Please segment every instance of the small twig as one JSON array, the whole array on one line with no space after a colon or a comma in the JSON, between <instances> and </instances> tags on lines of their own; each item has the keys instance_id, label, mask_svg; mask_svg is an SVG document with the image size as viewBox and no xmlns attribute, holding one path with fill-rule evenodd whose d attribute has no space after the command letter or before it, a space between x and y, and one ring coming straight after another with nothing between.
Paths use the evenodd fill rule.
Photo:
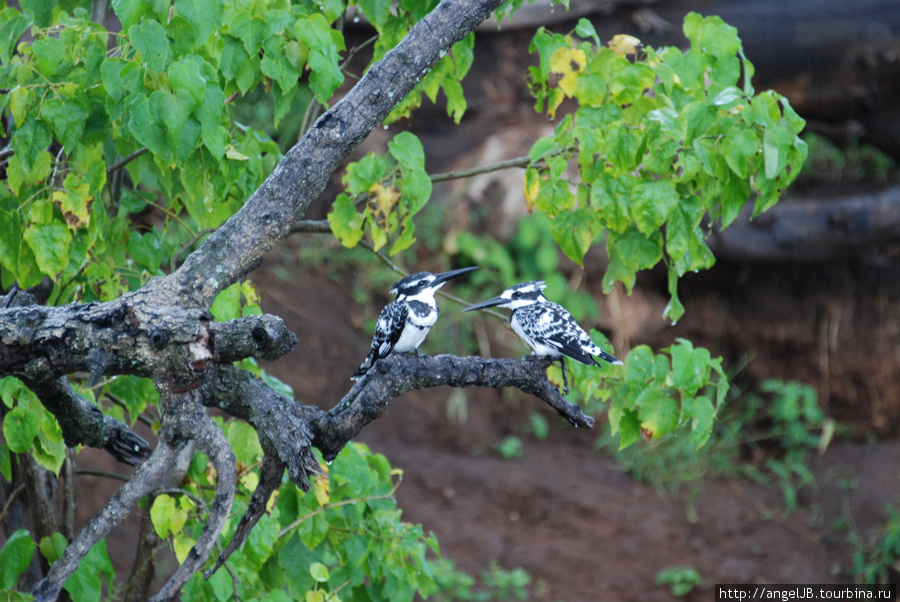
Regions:
<instances>
[{"instance_id":1,"label":"small twig","mask_svg":"<svg viewBox=\"0 0 900 602\"><path fill-rule=\"evenodd\" d=\"M8 498L6 503L3 508L0 512L0 523L4 520L15 498L20 492L24 490L24 482L14 489Z\"/></svg>"},{"instance_id":2,"label":"small twig","mask_svg":"<svg viewBox=\"0 0 900 602\"><path fill-rule=\"evenodd\" d=\"M241 95L240 91L235 91L229 98L225 100L224 104L227 105L231 103L239 97L241 96Z\"/></svg>"},{"instance_id":3,"label":"small twig","mask_svg":"<svg viewBox=\"0 0 900 602\"><path fill-rule=\"evenodd\" d=\"M107 170L107 175L108 177L116 171L126 165L133 160L139 157L149 151L148 147L143 147L123 158L122 158L111 165Z\"/></svg>"},{"instance_id":4,"label":"small twig","mask_svg":"<svg viewBox=\"0 0 900 602\"><path fill-rule=\"evenodd\" d=\"M350 49L344 61L340 64L339 69L343 72L350 62L360 51L373 44L377 40L379 36L372 36L372 37L360 44Z\"/></svg>"},{"instance_id":5,"label":"small twig","mask_svg":"<svg viewBox=\"0 0 900 602\"><path fill-rule=\"evenodd\" d=\"M162 494L175 495L184 495L193 501L205 511L208 513L208 507L205 501L198 496L186 490L179 488L166 488L154 492L157 496Z\"/></svg>"},{"instance_id":6,"label":"small twig","mask_svg":"<svg viewBox=\"0 0 900 602\"><path fill-rule=\"evenodd\" d=\"M77 469L74 474L78 475L95 476L113 479L128 482L132 479L126 476L110 472L87 469Z\"/></svg>"},{"instance_id":7,"label":"small twig","mask_svg":"<svg viewBox=\"0 0 900 602\"><path fill-rule=\"evenodd\" d=\"M367 241L361 239L360 244L371 251L384 263L394 271L404 277L410 274L394 262L380 251L375 251L374 246ZM462 306L470 306L472 303L440 289L435 293ZM494 310L484 309L482 312L500 319L506 322L506 317L502 314Z\"/></svg>"},{"instance_id":8,"label":"small twig","mask_svg":"<svg viewBox=\"0 0 900 602\"><path fill-rule=\"evenodd\" d=\"M170 262L170 271L174 272L179 259L183 255L188 251L203 237L215 231L215 228L209 228L198 231L189 242L182 246L178 253L173 256Z\"/></svg>"},{"instance_id":9,"label":"small twig","mask_svg":"<svg viewBox=\"0 0 900 602\"><path fill-rule=\"evenodd\" d=\"M327 504L297 519L280 531L277 536L279 538L283 537L289 532L307 520L330 509L365 502L384 500L392 500L394 492L397 490L397 483L388 494L358 498L355 498Z\"/></svg>"},{"instance_id":10,"label":"small twig","mask_svg":"<svg viewBox=\"0 0 900 602\"><path fill-rule=\"evenodd\" d=\"M510 168L520 167L518 168L526 167L532 162L529 156L524 156L492 164L463 170L429 175L432 182L439 182L448 180L465 178Z\"/></svg>"},{"instance_id":11,"label":"small twig","mask_svg":"<svg viewBox=\"0 0 900 602\"><path fill-rule=\"evenodd\" d=\"M292 227L292 233L331 233L332 231L328 220L297 220Z\"/></svg>"}]
</instances>

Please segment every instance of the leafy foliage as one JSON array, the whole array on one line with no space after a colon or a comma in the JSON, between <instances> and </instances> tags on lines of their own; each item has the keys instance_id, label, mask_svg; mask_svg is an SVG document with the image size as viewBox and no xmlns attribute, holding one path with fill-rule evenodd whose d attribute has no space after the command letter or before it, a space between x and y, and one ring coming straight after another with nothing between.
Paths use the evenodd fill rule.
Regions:
<instances>
[{"instance_id":1,"label":"leafy foliage","mask_svg":"<svg viewBox=\"0 0 900 602\"><path fill-rule=\"evenodd\" d=\"M671 300L665 315L676 321L684 312L677 294L677 279L685 273L711 267L713 260L702 224L706 215L727 228L748 200L753 200L755 216L773 205L786 186L797 176L807 152L805 143L797 136L804 124L783 97L771 91L755 95L751 82L754 66L745 58L736 30L716 17L703 18L693 13L685 17L684 32L691 44L690 50L638 48L615 39L603 48L590 23L582 18L575 32L580 38L538 30L530 48L539 54L540 64L528 70L538 109L554 119L564 99L576 100L578 108L561 119L553 135L536 141L530 152L532 163L524 175L528 206L554 217L554 237L567 255L579 264L596 238L603 238L611 261L603 282L606 292L619 280L631 291L637 272L663 262L668 268ZM576 161L578 177L568 175L569 161Z\"/></svg>"}]
</instances>

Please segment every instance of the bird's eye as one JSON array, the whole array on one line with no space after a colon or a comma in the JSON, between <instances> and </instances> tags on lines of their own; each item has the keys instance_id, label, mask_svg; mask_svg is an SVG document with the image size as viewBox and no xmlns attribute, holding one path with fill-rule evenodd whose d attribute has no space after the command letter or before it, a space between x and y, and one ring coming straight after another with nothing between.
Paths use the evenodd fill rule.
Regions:
<instances>
[{"instance_id":1,"label":"bird's eye","mask_svg":"<svg viewBox=\"0 0 900 602\"><path fill-rule=\"evenodd\" d=\"M418 284L420 286L425 286L428 282L429 281L422 279L424 280L420 280Z\"/></svg>"},{"instance_id":2,"label":"bird's eye","mask_svg":"<svg viewBox=\"0 0 900 602\"><path fill-rule=\"evenodd\" d=\"M523 293L520 291L515 291L512 295L513 298L517 298L521 297Z\"/></svg>"}]
</instances>

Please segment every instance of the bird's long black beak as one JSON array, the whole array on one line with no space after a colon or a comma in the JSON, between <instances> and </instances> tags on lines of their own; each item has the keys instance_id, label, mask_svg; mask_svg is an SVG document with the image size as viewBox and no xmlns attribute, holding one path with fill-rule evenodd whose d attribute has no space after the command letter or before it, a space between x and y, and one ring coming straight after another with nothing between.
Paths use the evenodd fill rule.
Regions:
<instances>
[{"instance_id":1,"label":"bird's long black beak","mask_svg":"<svg viewBox=\"0 0 900 602\"><path fill-rule=\"evenodd\" d=\"M462 312L465 312L482 309L495 306L505 302L507 300L499 296L491 299L489 299L473 305L467 308L462 310Z\"/></svg>"},{"instance_id":2,"label":"bird's long black beak","mask_svg":"<svg viewBox=\"0 0 900 602\"><path fill-rule=\"evenodd\" d=\"M472 267L463 268L442 273L436 275L433 281L431 282L430 287L435 287L449 280L478 269L478 266L470 266Z\"/></svg>"}]
</instances>

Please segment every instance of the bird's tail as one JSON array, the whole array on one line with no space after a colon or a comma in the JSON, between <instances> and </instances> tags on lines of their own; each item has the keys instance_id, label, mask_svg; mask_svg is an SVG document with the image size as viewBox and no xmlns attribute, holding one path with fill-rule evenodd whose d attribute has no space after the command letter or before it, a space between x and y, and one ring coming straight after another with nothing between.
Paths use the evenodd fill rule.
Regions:
<instances>
[{"instance_id":1,"label":"bird's tail","mask_svg":"<svg viewBox=\"0 0 900 602\"><path fill-rule=\"evenodd\" d=\"M367 374L368 370L371 368L374 362L373 354L371 352L363 361L357 370L351 376L351 380L355 381L360 379Z\"/></svg>"},{"instance_id":2,"label":"bird's tail","mask_svg":"<svg viewBox=\"0 0 900 602\"><path fill-rule=\"evenodd\" d=\"M614 356L604 351L600 350L600 352L597 356L613 365L623 365L624 363L620 360Z\"/></svg>"}]
</instances>

